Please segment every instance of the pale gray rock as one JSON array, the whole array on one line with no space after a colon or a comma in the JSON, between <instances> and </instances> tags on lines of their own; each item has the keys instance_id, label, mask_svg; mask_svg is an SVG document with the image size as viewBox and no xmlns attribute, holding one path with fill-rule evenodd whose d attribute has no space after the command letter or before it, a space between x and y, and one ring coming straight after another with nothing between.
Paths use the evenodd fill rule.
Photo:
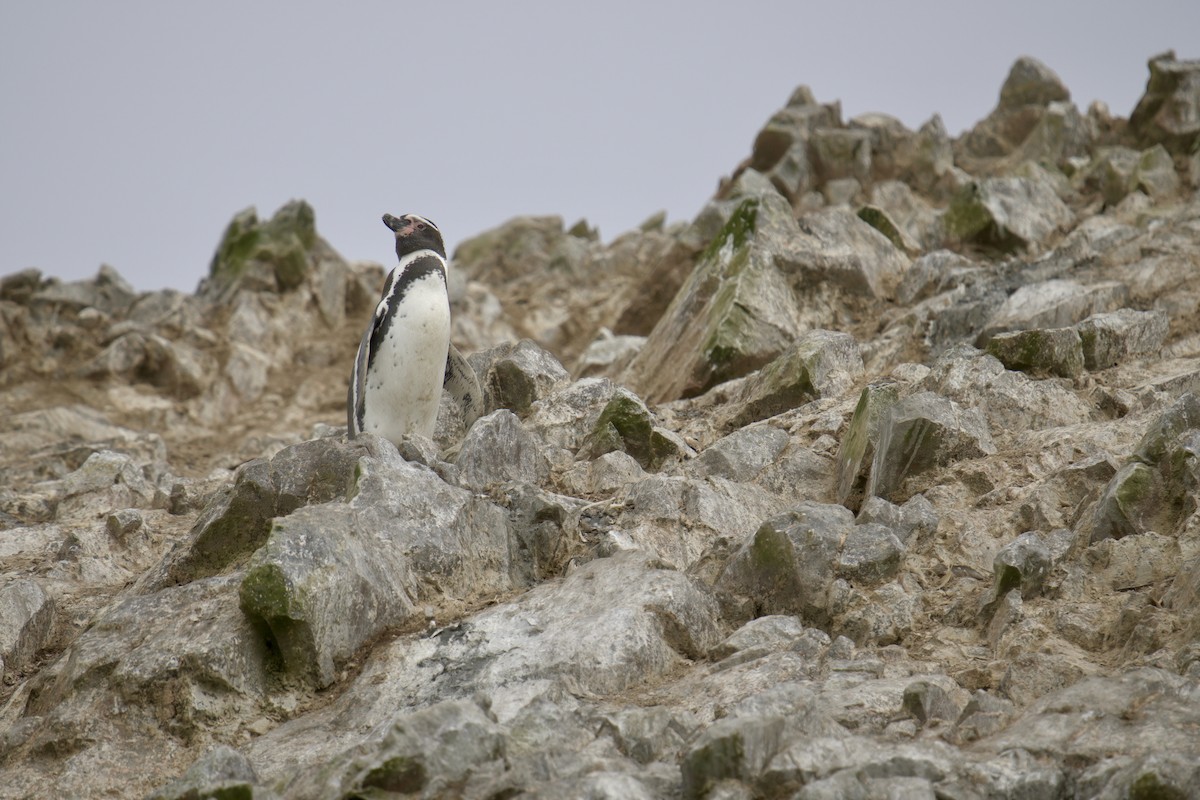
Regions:
<instances>
[{"instance_id":1,"label":"pale gray rock","mask_svg":"<svg viewBox=\"0 0 1200 800\"><path fill-rule=\"evenodd\" d=\"M55 604L38 582L27 578L17 578L0 588L0 673L18 672L30 663L39 650L47 644L53 629Z\"/></svg>"},{"instance_id":2,"label":"pale gray rock","mask_svg":"<svg viewBox=\"0 0 1200 800\"><path fill-rule=\"evenodd\" d=\"M488 410L507 409L521 416L528 415L534 403L566 385L571 377L554 356L529 339L523 339L515 344L503 344L484 352L473 354L468 360L481 376L481 382L485 395L485 406Z\"/></svg>"},{"instance_id":3,"label":"pale gray rock","mask_svg":"<svg viewBox=\"0 0 1200 800\"><path fill-rule=\"evenodd\" d=\"M797 220L798 234L792 237L783 256L785 269L811 281L831 283L852 295L881 299L891 297L910 264L909 258L881 233L848 209L831 209L802 216Z\"/></svg>"},{"instance_id":4,"label":"pale gray rock","mask_svg":"<svg viewBox=\"0 0 1200 800\"><path fill-rule=\"evenodd\" d=\"M459 469L462 486L479 490L510 481L538 483L549 475L549 463L542 444L533 433L526 430L513 412L502 408L476 421L462 444L455 462Z\"/></svg>"},{"instance_id":5,"label":"pale gray rock","mask_svg":"<svg viewBox=\"0 0 1200 800\"><path fill-rule=\"evenodd\" d=\"M881 426L866 492L868 496L892 497L910 476L963 459L982 457L996 452L986 421L978 409L966 409L954 402L931 392L921 392L900 400L892 406L885 421Z\"/></svg>"},{"instance_id":6,"label":"pale gray rock","mask_svg":"<svg viewBox=\"0 0 1200 800\"><path fill-rule=\"evenodd\" d=\"M751 481L781 454L789 441L788 432L766 425L757 425L740 429L718 440L705 449L697 458L688 463L688 471L700 477L711 475L734 481Z\"/></svg>"},{"instance_id":7,"label":"pale gray rock","mask_svg":"<svg viewBox=\"0 0 1200 800\"><path fill-rule=\"evenodd\" d=\"M795 615L765 615L751 620L710 650L709 657L720 660L745 651L759 652L789 649L798 651L815 660L830 644L830 637L822 631L805 627Z\"/></svg>"},{"instance_id":8,"label":"pale gray rock","mask_svg":"<svg viewBox=\"0 0 1200 800\"><path fill-rule=\"evenodd\" d=\"M816 330L805 332L784 352L747 380L741 392L741 410L730 424L740 427L778 414L822 397L839 396L850 388L862 374L863 368L859 346L852 336L839 332Z\"/></svg>"},{"instance_id":9,"label":"pale gray rock","mask_svg":"<svg viewBox=\"0 0 1200 800\"><path fill-rule=\"evenodd\" d=\"M936 682L925 680L917 680L905 688L902 703L903 710L909 713L923 726L939 722L944 723L953 723L957 721L967 705L967 693L957 687L948 688Z\"/></svg>"},{"instance_id":10,"label":"pale gray rock","mask_svg":"<svg viewBox=\"0 0 1200 800\"><path fill-rule=\"evenodd\" d=\"M871 178L872 164L872 137L869 131L839 128L820 128L813 131L810 137L809 146L817 181L824 184L837 179L852 178L864 184Z\"/></svg>"},{"instance_id":11,"label":"pale gray rock","mask_svg":"<svg viewBox=\"0 0 1200 800\"><path fill-rule=\"evenodd\" d=\"M918 494L911 498L901 506L897 506L879 497L869 497L863 502L856 519L856 524L876 523L889 528L905 546L912 540L930 535L938 528L939 516L932 503L922 495Z\"/></svg>"},{"instance_id":12,"label":"pale gray rock","mask_svg":"<svg viewBox=\"0 0 1200 800\"><path fill-rule=\"evenodd\" d=\"M1019 177L986 178L972 183L955 195L943 218L946 234L953 241L974 243L1004 251L1035 247L1045 242L1058 231L1065 231L1076 219L1070 209L1060 200L1050 182Z\"/></svg>"},{"instance_id":13,"label":"pale gray rock","mask_svg":"<svg viewBox=\"0 0 1200 800\"><path fill-rule=\"evenodd\" d=\"M467 602L484 594L510 588L508 526L501 509L446 484L431 471L386 454L381 457L360 459L350 502L309 506L273 522L266 543L252 556L240 588L241 607L250 618L270 631L288 671L323 688L335 681L338 669L366 642L384 630L401 624L420 614L418 604L432 600Z\"/></svg>"},{"instance_id":14,"label":"pale gray rock","mask_svg":"<svg viewBox=\"0 0 1200 800\"><path fill-rule=\"evenodd\" d=\"M1149 59L1150 77L1144 94L1131 114L1129 124L1132 131L1141 141L1148 144L1163 143L1172 153L1183 154L1194 153L1200 137L1200 61L1177 59L1173 50Z\"/></svg>"},{"instance_id":15,"label":"pale gray rock","mask_svg":"<svg viewBox=\"0 0 1200 800\"><path fill-rule=\"evenodd\" d=\"M1093 314L1114 310L1125 305L1129 294L1128 288L1120 282L1105 282L1089 285L1082 285L1072 280L1054 279L1018 288L992 316L976 343L982 346L994 335L1003 332L1021 330L1062 328L1074 325Z\"/></svg>"},{"instance_id":16,"label":"pale gray rock","mask_svg":"<svg viewBox=\"0 0 1200 800\"><path fill-rule=\"evenodd\" d=\"M1173 195L1180 189L1181 181L1175 167L1173 158L1166 148L1160 144L1141 152L1133 178L1133 183L1135 188L1155 200L1165 199Z\"/></svg>"},{"instance_id":17,"label":"pale gray rock","mask_svg":"<svg viewBox=\"0 0 1200 800\"><path fill-rule=\"evenodd\" d=\"M494 763L499 771L506 753L506 738L502 729L486 711L470 700L449 700L420 710L398 716L392 721L370 733L365 741L323 764L315 765L295 776L287 786L286 795L298 800L357 795L377 795L400 794L427 797L443 796L475 773L485 770Z\"/></svg>"},{"instance_id":18,"label":"pale gray rock","mask_svg":"<svg viewBox=\"0 0 1200 800\"><path fill-rule=\"evenodd\" d=\"M1092 314L1075 326L1081 340L1084 362L1088 369L1094 371L1106 369L1133 355L1151 355L1159 352L1169 330L1169 316L1161 311L1150 311L1142 312L1125 308L1112 312Z\"/></svg>"},{"instance_id":19,"label":"pale gray rock","mask_svg":"<svg viewBox=\"0 0 1200 800\"><path fill-rule=\"evenodd\" d=\"M1083 373L1085 356L1079 331L1072 328L1040 329L1016 331L996 334L987 342L987 352L999 359L1006 369L1031 373L1035 375L1055 375L1067 378L1075 378Z\"/></svg>"},{"instance_id":20,"label":"pale gray rock","mask_svg":"<svg viewBox=\"0 0 1200 800\"><path fill-rule=\"evenodd\" d=\"M198 797L227 797L242 796L256 798L274 797L273 793L257 785L258 779L252 765L240 752L226 745L217 745L200 758L178 779L147 796L145 800L187 800Z\"/></svg>"},{"instance_id":21,"label":"pale gray rock","mask_svg":"<svg viewBox=\"0 0 1200 800\"><path fill-rule=\"evenodd\" d=\"M895 383L873 382L863 389L847 430L841 441L837 455L836 500L854 511L861 505L881 430L885 427L891 408L899 401L899 389Z\"/></svg>"},{"instance_id":22,"label":"pale gray rock","mask_svg":"<svg viewBox=\"0 0 1200 800\"><path fill-rule=\"evenodd\" d=\"M993 589L993 598L998 600L1010 591L1017 590L1027 600L1041 591L1052 565L1052 553L1040 534L1032 531L1022 534L1002 548L997 554L993 563L994 580Z\"/></svg>"},{"instance_id":23,"label":"pale gray rock","mask_svg":"<svg viewBox=\"0 0 1200 800\"><path fill-rule=\"evenodd\" d=\"M1029 105L1046 106L1053 102L1068 100L1071 94L1057 74L1041 62L1031 57L1023 56L1014 63L1000 91L998 109L1011 109Z\"/></svg>"},{"instance_id":24,"label":"pale gray rock","mask_svg":"<svg viewBox=\"0 0 1200 800\"><path fill-rule=\"evenodd\" d=\"M781 747L785 721L782 716L757 716L722 720L709 727L683 757L681 765L683 782L681 795L687 799L712 797L712 789L723 781L730 780L750 782L760 774Z\"/></svg>"},{"instance_id":25,"label":"pale gray rock","mask_svg":"<svg viewBox=\"0 0 1200 800\"><path fill-rule=\"evenodd\" d=\"M684 458L689 448L680 439L655 424L655 418L642 400L627 389L617 388L591 425L591 430L581 445L580 455L592 458L616 450L627 452L647 471L657 471L666 461Z\"/></svg>"},{"instance_id":26,"label":"pale gray rock","mask_svg":"<svg viewBox=\"0 0 1200 800\"><path fill-rule=\"evenodd\" d=\"M597 419L604 408L617 391L617 387L607 378L585 378L574 382L552 393L535 404L526 424L551 447L577 452L590 430L589 423Z\"/></svg>"},{"instance_id":27,"label":"pale gray rock","mask_svg":"<svg viewBox=\"0 0 1200 800\"><path fill-rule=\"evenodd\" d=\"M247 558L266 542L274 518L283 517L310 503L318 504L345 498L351 489L359 459L379 448L379 438L363 436L351 441L335 438L317 439L284 448L270 460L258 459L239 466L231 485L223 489L209 501L190 532L142 583L148 588L160 588L218 574L235 565L244 564Z\"/></svg>"}]
</instances>

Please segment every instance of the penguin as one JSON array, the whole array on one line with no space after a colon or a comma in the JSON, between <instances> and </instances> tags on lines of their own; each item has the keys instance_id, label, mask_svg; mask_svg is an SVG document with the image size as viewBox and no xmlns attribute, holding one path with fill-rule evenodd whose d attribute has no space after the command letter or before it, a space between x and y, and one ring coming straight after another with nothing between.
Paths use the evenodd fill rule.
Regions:
<instances>
[{"instance_id":1,"label":"penguin","mask_svg":"<svg viewBox=\"0 0 1200 800\"><path fill-rule=\"evenodd\" d=\"M385 213L383 221L394 233L398 264L389 274L380 300L362 337L352 371L347 398L347 429L351 438L362 432L377 434L397 444L407 435L418 434L433 438L443 388L450 392L462 408L464 422L468 428L483 412L482 394L475 373L460 352L450 342L450 312L446 284L447 263L443 237L435 223L415 213L397 217Z\"/></svg>"}]
</instances>

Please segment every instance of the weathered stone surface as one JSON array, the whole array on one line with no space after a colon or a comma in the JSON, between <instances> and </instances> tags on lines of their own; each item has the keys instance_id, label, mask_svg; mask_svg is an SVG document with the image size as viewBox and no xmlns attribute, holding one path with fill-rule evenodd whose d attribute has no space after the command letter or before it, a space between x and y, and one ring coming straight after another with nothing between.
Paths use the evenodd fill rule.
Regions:
<instances>
[{"instance_id":1,"label":"weathered stone surface","mask_svg":"<svg viewBox=\"0 0 1200 800\"><path fill-rule=\"evenodd\" d=\"M545 797L1112 797L1197 794L1195 683L1200 674L1200 421L1196 262L1200 259L1200 204L1187 191L1200 174L1194 136L1166 133L1167 118L1188 116L1191 66L1158 57L1138 118L1129 124L1097 103L1082 113L1050 70L1025 58L1014 67L995 111L966 135L952 138L936 116L914 133L888 114L843 115L799 88L690 223L654 219L605 243L587 222L521 218L460 247L449 278L456 346L471 356L496 412L467 433L448 414L435 440L340 439L348 364L386 272L381 264L346 264L318 235L302 202L267 221L235 219L199 294L135 292L112 268L68 284L30 270L0 280L0 599L41 593L32 607L1 614L0 734L5 793L18 797L382 796ZM1092 375L1068 356L1022 373L970 345L1059 336L1096 329ZM839 379L792 397L803 370L788 357L808 338L855 343ZM996 188L983 228L957 242L947 232L971 186ZM887 415L927 391L946 414L911 420L911 453ZM888 498L866 493L876 463L894 466ZM916 445L950 431L930 457Z\"/></svg>"},{"instance_id":2,"label":"weathered stone surface","mask_svg":"<svg viewBox=\"0 0 1200 800\"><path fill-rule=\"evenodd\" d=\"M509 481L520 481L535 483L545 480L549 473L549 463L542 444L535 436L523 427L515 414L503 408L481 419L473 426L463 442L456 460L463 485L478 490Z\"/></svg>"},{"instance_id":3,"label":"weathered stone surface","mask_svg":"<svg viewBox=\"0 0 1200 800\"><path fill-rule=\"evenodd\" d=\"M467 603L509 588L507 528L502 511L470 496L466 491L445 485L433 472L385 454L380 458L360 460L350 503L310 506L273 522L266 543L252 556L240 588L241 607L248 616L268 628L289 672L324 687L335 681L336 671L364 643L386 629L407 623L419 613L418 604L434 598Z\"/></svg>"},{"instance_id":4,"label":"weathered stone surface","mask_svg":"<svg viewBox=\"0 0 1200 800\"><path fill-rule=\"evenodd\" d=\"M858 345L850 334L819 330L805 332L782 354L764 367L744 385L742 393L742 410L731 423L737 428L775 415L821 397L837 396L849 389L862 373L862 359Z\"/></svg>"},{"instance_id":5,"label":"weathered stone surface","mask_svg":"<svg viewBox=\"0 0 1200 800\"><path fill-rule=\"evenodd\" d=\"M850 294L880 299L890 297L909 266L909 258L881 233L848 209L832 209L803 216L796 221L800 232L791 238L784 256L785 270L798 274L807 280L831 284Z\"/></svg>"},{"instance_id":6,"label":"weathered stone surface","mask_svg":"<svg viewBox=\"0 0 1200 800\"><path fill-rule=\"evenodd\" d=\"M954 241L973 243L1003 251L1009 251L1041 244L1057 231L1066 230L1074 221L1074 216L1047 182L1017 177L1003 177L973 182L955 195L943 219L947 235Z\"/></svg>"},{"instance_id":7,"label":"weathered stone surface","mask_svg":"<svg viewBox=\"0 0 1200 800\"><path fill-rule=\"evenodd\" d=\"M976 458L995 453L995 448L986 422L977 409L965 409L953 402L930 392L922 392L902 399L892 406L880 429L866 494L889 499L900 489L905 479L937 466L942 466L964 458Z\"/></svg>"},{"instance_id":8,"label":"weathered stone surface","mask_svg":"<svg viewBox=\"0 0 1200 800\"><path fill-rule=\"evenodd\" d=\"M1137 312L1128 308L1112 312L1093 314L1076 325L1082 345L1084 363L1089 370L1102 370L1113 366L1129 356L1154 354L1159 351L1168 333L1169 325L1168 315L1160 311Z\"/></svg>"},{"instance_id":9,"label":"weathered stone surface","mask_svg":"<svg viewBox=\"0 0 1200 800\"><path fill-rule=\"evenodd\" d=\"M1064 328L1079 322L1091 315L1120 308L1127 302L1128 288L1120 282L1105 282L1086 286L1070 280L1054 279L1046 282L1019 287L992 316L977 341L978 346L985 346L991 337L999 333L1019 330Z\"/></svg>"},{"instance_id":10,"label":"weathered stone surface","mask_svg":"<svg viewBox=\"0 0 1200 800\"><path fill-rule=\"evenodd\" d=\"M481 382L485 393L486 409L508 409L521 416L527 415L534 403L567 384L570 376L553 355L526 338L515 344L504 344L486 352L473 355L470 359L474 368L483 374Z\"/></svg>"},{"instance_id":11,"label":"weathered stone surface","mask_svg":"<svg viewBox=\"0 0 1200 800\"><path fill-rule=\"evenodd\" d=\"M995 334L987 344L987 352L1000 360L1007 369L1040 374L1048 374L1071 378L1078 377L1084 370L1084 353L1079 331L1070 328L1026 330Z\"/></svg>"},{"instance_id":12,"label":"weathered stone surface","mask_svg":"<svg viewBox=\"0 0 1200 800\"><path fill-rule=\"evenodd\" d=\"M0 588L0 673L16 672L24 668L47 642L52 630L54 615L54 602L36 581L18 578Z\"/></svg>"},{"instance_id":13,"label":"weathered stone surface","mask_svg":"<svg viewBox=\"0 0 1200 800\"><path fill-rule=\"evenodd\" d=\"M1163 143L1172 153L1183 154L1195 153L1200 137L1200 61L1178 60L1172 50L1152 58L1149 62L1150 75L1145 92L1130 116L1129 125L1134 134L1145 144Z\"/></svg>"}]
</instances>

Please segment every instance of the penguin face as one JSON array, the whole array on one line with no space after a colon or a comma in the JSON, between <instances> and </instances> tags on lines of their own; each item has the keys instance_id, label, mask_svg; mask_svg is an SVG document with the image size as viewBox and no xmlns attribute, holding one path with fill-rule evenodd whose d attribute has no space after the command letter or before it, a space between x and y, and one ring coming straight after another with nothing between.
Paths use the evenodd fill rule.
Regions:
<instances>
[{"instance_id":1,"label":"penguin face","mask_svg":"<svg viewBox=\"0 0 1200 800\"><path fill-rule=\"evenodd\" d=\"M411 214L395 217L389 214L384 214L382 220L395 234L397 256L401 258L408 254L425 249L432 250L444 259L446 256L444 243L439 229L433 222L419 215Z\"/></svg>"}]
</instances>

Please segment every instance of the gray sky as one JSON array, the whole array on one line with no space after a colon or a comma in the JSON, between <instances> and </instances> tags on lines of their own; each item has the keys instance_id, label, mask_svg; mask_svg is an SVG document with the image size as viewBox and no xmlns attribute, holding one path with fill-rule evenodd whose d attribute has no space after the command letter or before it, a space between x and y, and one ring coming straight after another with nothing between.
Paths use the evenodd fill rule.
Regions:
<instances>
[{"instance_id":1,"label":"gray sky","mask_svg":"<svg viewBox=\"0 0 1200 800\"><path fill-rule=\"evenodd\" d=\"M92 276L102 262L114 265L137 289L195 288L230 217L253 204L264 218L290 198L305 198L315 207L319 231L347 258L391 262L391 236L378 219L383 212L419 212L440 224L449 246L518 214L560 214L568 225L585 216L607 241L663 208L672 220L691 218L726 174L747 154L757 130L801 82L810 85L821 102L841 99L845 118L873 110L892 114L914 129L937 111L955 136L991 110L1012 61L1025 54L1039 58L1061 75L1081 109L1097 98L1127 117L1146 86L1148 57L1172 47L1181 58L1200 57L1200 1L1066 3L1043 0L934 2L547 2L153 2L64 0L60 2L3 2L0 18L0 276L32 265L66 280Z\"/></svg>"}]
</instances>

